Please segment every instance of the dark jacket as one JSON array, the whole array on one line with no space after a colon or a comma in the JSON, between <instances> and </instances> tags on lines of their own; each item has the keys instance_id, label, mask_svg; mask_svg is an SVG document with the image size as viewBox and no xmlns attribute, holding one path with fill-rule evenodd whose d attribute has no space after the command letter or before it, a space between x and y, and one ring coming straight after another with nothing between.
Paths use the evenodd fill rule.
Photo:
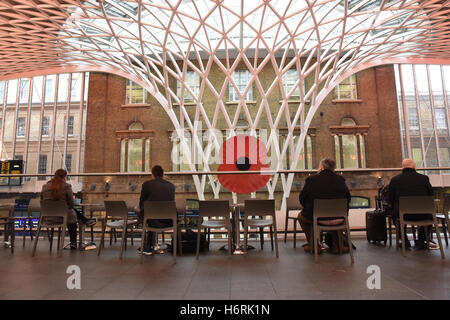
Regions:
<instances>
[{"instance_id":1,"label":"dark jacket","mask_svg":"<svg viewBox=\"0 0 450 320\"><path fill-rule=\"evenodd\" d=\"M303 207L302 211L302 215L307 218L312 220L314 199L332 199L347 198L348 202L350 202L351 196L349 191L345 182L345 178L329 170L324 170L317 174L307 178L303 189L300 194L299 199L300 202Z\"/></svg>"},{"instance_id":2,"label":"dark jacket","mask_svg":"<svg viewBox=\"0 0 450 320\"><path fill-rule=\"evenodd\" d=\"M161 177L155 177L157 178L144 182L142 186L140 199L139 206L142 215L143 212L143 205L144 201L174 201L175 197L175 186L170 182L165 180Z\"/></svg>"},{"instance_id":3,"label":"dark jacket","mask_svg":"<svg viewBox=\"0 0 450 320\"><path fill-rule=\"evenodd\" d=\"M73 224L77 222L77 218L76 214L73 209L74 205L74 198L72 188L70 184L66 182L64 182L61 193L61 200L63 200L67 203L68 209L69 207L68 214L67 223L69 224ZM41 195L40 194L41 200L43 200L52 199L51 194L50 185L51 181L42 186Z\"/></svg>"},{"instance_id":4,"label":"dark jacket","mask_svg":"<svg viewBox=\"0 0 450 320\"><path fill-rule=\"evenodd\" d=\"M414 169L410 168L406 168L402 170L402 173L392 178L389 185L388 189L389 195L389 201L393 208L393 215L396 220L399 216L399 198L402 196L426 196L434 194L432 187L427 176L417 173Z\"/></svg>"}]
</instances>

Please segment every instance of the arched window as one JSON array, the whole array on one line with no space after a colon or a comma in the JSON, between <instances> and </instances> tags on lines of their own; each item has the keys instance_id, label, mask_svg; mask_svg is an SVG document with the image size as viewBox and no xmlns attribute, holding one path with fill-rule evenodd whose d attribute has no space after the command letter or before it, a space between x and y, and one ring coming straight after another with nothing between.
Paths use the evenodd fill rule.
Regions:
<instances>
[{"instance_id":1,"label":"arched window","mask_svg":"<svg viewBox=\"0 0 450 320\"><path fill-rule=\"evenodd\" d=\"M144 130L143 124L137 121L132 123L128 126L128 130L117 132L122 136L121 143L120 172L146 172L150 171L150 139L149 130Z\"/></svg>"},{"instance_id":2,"label":"arched window","mask_svg":"<svg viewBox=\"0 0 450 320\"><path fill-rule=\"evenodd\" d=\"M367 134L369 126L365 126L357 125L354 119L350 117L346 117L341 120L340 126L330 126L330 130L334 137L336 166L339 168L366 168L365 146L364 137Z\"/></svg>"}]
</instances>

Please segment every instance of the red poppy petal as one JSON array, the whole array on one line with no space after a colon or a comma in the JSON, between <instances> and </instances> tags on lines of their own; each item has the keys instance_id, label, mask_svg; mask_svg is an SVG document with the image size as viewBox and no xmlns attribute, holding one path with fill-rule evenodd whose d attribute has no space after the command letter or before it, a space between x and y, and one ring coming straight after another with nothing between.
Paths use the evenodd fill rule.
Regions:
<instances>
[{"instance_id":1,"label":"red poppy petal","mask_svg":"<svg viewBox=\"0 0 450 320\"><path fill-rule=\"evenodd\" d=\"M270 179L270 175L258 174L219 174L218 177L219 182L227 189L233 192L241 194L246 194L257 191L265 186ZM236 165L220 165L218 171L237 171ZM260 171L258 170L248 170L251 171ZM262 168L263 170L268 168Z\"/></svg>"}]
</instances>

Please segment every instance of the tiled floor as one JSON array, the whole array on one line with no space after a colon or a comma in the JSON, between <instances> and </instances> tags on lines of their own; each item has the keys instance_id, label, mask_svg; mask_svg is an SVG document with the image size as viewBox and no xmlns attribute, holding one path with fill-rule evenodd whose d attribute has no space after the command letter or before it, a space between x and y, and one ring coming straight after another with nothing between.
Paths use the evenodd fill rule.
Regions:
<instances>
[{"instance_id":1,"label":"tiled floor","mask_svg":"<svg viewBox=\"0 0 450 320\"><path fill-rule=\"evenodd\" d=\"M370 244L363 239L356 240L355 264L351 267L349 256L326 254L320 255L320 263L314 263L313 256L304 252L300 241L296 250L291 241L286 244L280 240L280 258L276 259L268 244L260 251L258 242L254 242L256 249L243 256L228 257L226 252L217 250L223 244L219 242L213 243L209 252L202 254L198 262L192 254L178 257L176 265L169 254L144 257L144 264L140 265L136 247L129 246L122 261L118 259L119 243L106 247L99 258L96 251L64 251L62 258L58 258L55 252L49 254L47 241L40 240L36 257L31 257L31 241L27 239L26 247L22 249L22 243L19 237L14 255L7 248L0 248L0 299L450 299L450 247L444 245L448 260L441 260L439 250L409 250L406 259L394 248ZM69 265L78 265L81 270L81 290L68 290L66 284L69 275L65 272ZM369 276L366 271L369 265L378 265L381 270L381 290L368 290L366 283Z\"/></svg>"}]
</instances>

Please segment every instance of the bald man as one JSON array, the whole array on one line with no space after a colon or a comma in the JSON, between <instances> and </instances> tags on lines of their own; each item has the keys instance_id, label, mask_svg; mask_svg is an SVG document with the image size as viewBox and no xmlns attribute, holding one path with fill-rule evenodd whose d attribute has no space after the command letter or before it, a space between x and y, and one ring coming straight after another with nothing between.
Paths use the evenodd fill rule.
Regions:
<instances>
[{"instance_id":1,"label":"bald man","mask_svg":"<svg viewBox=\"0 0 450 320\"><path fill-rule=\"evenodd\" d=\"M434 194L432 187L427 176L416 172L416 163L411 159L404 159L402 163L402 173L392 178L389 185L389 201L393 207L393 218L397 225L399 217L399 198L402 196L428 196ZM418 240L416 241L415 246L419 248L426 248L426 241L423 226L419 230ZM420 216L415 215L414 220L425 219L429 219L432 215L425 214ZM404 220L408 220L408 215L406 215ZM405 245L409 246L409 241L407 241Z\"/></svg>"}]
</instances>

